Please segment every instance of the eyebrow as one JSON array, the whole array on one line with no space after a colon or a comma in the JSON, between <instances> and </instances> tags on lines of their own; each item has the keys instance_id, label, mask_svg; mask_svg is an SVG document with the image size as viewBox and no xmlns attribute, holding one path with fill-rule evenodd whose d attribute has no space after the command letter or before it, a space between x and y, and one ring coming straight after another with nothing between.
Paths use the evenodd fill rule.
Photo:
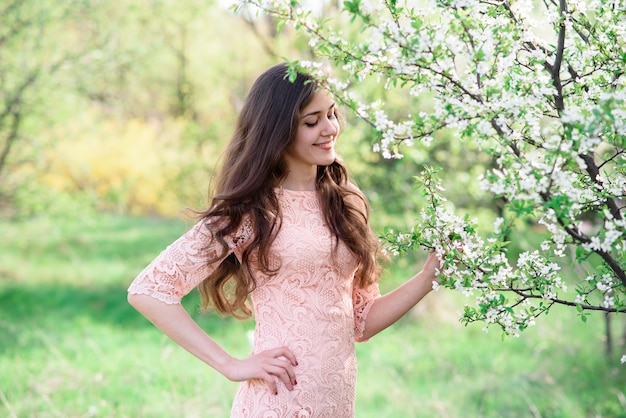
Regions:
<instances>
[{"instance_id":1,"label":"eyebrow","mask_svg":"<svg viewBox=\"0 0 626 418\"><path fill-rule=\"evenodd\" d=\"M303 119L309 116L316 115L323 112L320 110L316 110L318 111L313 111L301 116L301 119ZM336 105L337 104L333 102L328 109L329 110L333 109Z\"/></svg>"}]
</instances>

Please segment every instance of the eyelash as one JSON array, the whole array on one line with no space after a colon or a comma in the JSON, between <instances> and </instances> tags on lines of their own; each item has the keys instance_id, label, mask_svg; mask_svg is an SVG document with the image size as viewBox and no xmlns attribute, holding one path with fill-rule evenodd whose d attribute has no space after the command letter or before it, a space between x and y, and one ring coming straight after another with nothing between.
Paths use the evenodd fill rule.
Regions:
<instances>
[{"instance_id":1,"label":"eyelash","mask_svg":"<svg viewBox=\"0 0 626 418\"><path fill-rule=\"evenodd\" d=\"M312 127L316 126L319 121L319 120L314 121L316 122L310 123L306 123L305 121L305 125L308 127ZM335 111L332 111L334 112L330 115L328 115L328 118L332 120L337 118L337 115Z\"/></svg>"}]
</instances>

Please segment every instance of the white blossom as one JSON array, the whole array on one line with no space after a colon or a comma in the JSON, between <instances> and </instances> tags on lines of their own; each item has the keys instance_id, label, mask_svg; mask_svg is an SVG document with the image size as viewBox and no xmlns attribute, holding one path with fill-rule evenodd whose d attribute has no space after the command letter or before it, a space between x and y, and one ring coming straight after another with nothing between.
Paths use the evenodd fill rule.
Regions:
<instances>
[{"instance_id":1,"label":"white blossom","mask_svg":"<svg viewBox=\"0 0 626 418\"><path fill-rule=\"evenodd\" d=\"M432 206L422 211L416 227L421 238L402 232L389 235L397 244L385 250L396 256L399 248L411 246L415 238L429 243L442 258L451 250L448 236L461 237L463 244L459 259L441 269L444 277L456 277L453 287L444 281L433 283L433 288L449 287L477 301L467 304L470 320L481 320L501 327L507 334L518 336L522 328L532 326L546 304L513 292L501 299L502 289L530 288L551 302L563 298L578 304L596 303L598 307L613 308L624 299L616 296L620 284L614 275L592 272L576 281L576 295L566 295L565 274L554 260L571 256L574 245L585 253L600 252L618 258L624 255L626 220L607 210L595 209L626 195L625 155L605 159L626 135L626 77L622 75L626 44L618 40L626 39L626 18L618 12L622 4L616 0L570 0L565 15L551 1L536 5L532 0L516 0L505 14L498 12L492 3L475 0L454 0L444 7L435 2L403 9L398 19L391 16L385 2L362 0L357 7L369 20L354 39L343 34L343 21L336 26L319 24L304 1L294 8L289 0L239 1L282 13L290 26L304 28L313 49L333 51L325 58L333 59L335 52L346 77L327 77L331 90L345 99L357 116L369 122L381 137L371 148L385 158L402 158L402 147L416 146L424 155L443 129L458 141L466 141L490 153L493 163L475 178L480 190L505 200L507 209L516 206L533 209L527 214L543 231L536 248L525 250L515 260L503 245L502 228L517 229L515 214L508 211L493 222L493 234L484 240L475 229L476 221L457 216L436 182L427 186L426 198ZM360 84L370 80L391 91L400 80L408 82L402 89L415 108L395 109L381 101L363 103L355 96ZM556 86L546 65L556 60L557 28L562 20L566 28L566 47L562 52L561 90L564 106L558 110L555 105ZM597 29L592 39L583 40L575 25L586 21L575 17L592 12ZM312 73L321 75L324 69L319 63L302 61L301 65ZM592 179L593 165L584 159L593 154L599 173ZM590 210L595 216L594 222L581 220ZM459 24L459 10L470 25ZM419 30L413 26L414 20L420 22Z\"/></svg>"}]
</instances>

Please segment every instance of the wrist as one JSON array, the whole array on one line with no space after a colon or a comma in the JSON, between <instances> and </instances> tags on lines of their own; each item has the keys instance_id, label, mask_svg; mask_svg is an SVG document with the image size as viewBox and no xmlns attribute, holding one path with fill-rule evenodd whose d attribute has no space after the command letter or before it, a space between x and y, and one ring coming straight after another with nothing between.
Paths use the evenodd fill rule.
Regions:
<instances>
[{"instance_id":1,"label":"wrist","mask_svg":"<svg viewBox=\"0 0 626 418\"><path fill-rule=\"evenodd\" d=\"M429 272L422 270L413 279L418 282L418 286L419 286L421 290L427 293L433 290L433 282L439 281L438 280L437 276L429 273Z\"/></svg>"},{"instance_id":2,"label":"wrist","mask_svg":"<svg viewBox=\"0 0 626 418\"><path fill-rule=\"evenodd\" d=\"M232 380L234 365L236 359L225 352L223 355L216 359L213 364L210 364L214 369L224 376L230 380Z\"/></svg>"}]
</instances>

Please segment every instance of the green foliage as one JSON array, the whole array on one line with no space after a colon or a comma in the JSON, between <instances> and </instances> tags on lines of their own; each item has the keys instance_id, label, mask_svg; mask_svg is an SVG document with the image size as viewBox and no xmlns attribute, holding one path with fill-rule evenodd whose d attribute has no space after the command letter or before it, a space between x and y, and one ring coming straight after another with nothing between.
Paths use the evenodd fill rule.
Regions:
<instances>
[{"instance_id":1,"label":"green foliage","mask_svg":"<svg viewBox=\"0 0 626 418\"><path fill-rule=\"evenodd\" d=\"M11 1L5 13L0 14L0 27L6 30L0 50L0 71L7 76L0 79L0 96L8 107L0 112L0 155L11 134L11 123L18 121L5 164L1 164L0 202L5 216L19 216L43 209L37 198L25 199L23 189L49 188L82 201L91 201L97 210L174 215L182 208L204 206L210 174L219 162L219 156L232 132L235 116L252 81L260 71L272 62L272 57L257 55L260 42L242 21L211 2L192 1L184 9L172 2L81 2L80 7L60 2L28 1Z\"/></svg>"},{"instance_id":2,"label":"green foliage","mask_svg":"<svg viewBox=\"0 0 626 418\"><path fill-rule=\"evenodd\" d=\"M82 25L82 19L90 20L90 10L83 2L72 6L66 2L53 0L48 2L12 0L3 3L0 10L0 103L0 188L0 202L5 203L20 185L24 177L28 178L33 166L39 169L41 151L49 144L47 136L40 134L51 125L47 109L58 106L62 96L59 92L67 82L74 82L77 78L68 77L69 69L77 65L88 67L87 50L86 44L100 42L99 34Z\"/></svg>"}]
</instances>

